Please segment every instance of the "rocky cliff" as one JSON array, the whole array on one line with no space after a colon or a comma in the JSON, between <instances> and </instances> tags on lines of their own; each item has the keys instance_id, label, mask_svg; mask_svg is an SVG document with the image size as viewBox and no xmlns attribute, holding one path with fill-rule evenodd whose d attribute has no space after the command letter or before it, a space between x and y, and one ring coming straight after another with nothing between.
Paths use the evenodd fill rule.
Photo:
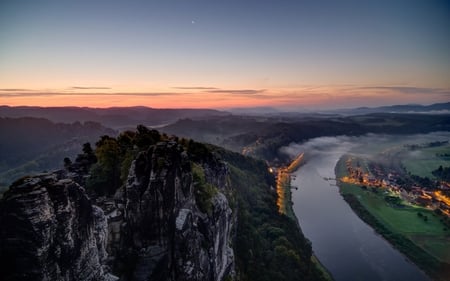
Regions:
<instances>
[{"instance_id":1,"label":"rocky cliff","mask_svg":"<svg viewBox=\"0 0 450 281\"><path fill-rule=\"evenodd\" d=\"M233 251L231 247L231 232L234 220L227 199L222 192L229 188L225 180L221 181L217 179L226 177L226 169L223 163L211 168L206 162L201 169L213 174L216 181L208 183L217 189L214 195L209 198L211 206L210 212L202 212L199 208L195 192L199 192L199 183L193 179L192 164L186 152L175 142L164 142L152 147L146 152L140 153L131 167L125 189L123 234L121 248L127 249L119 263L126 264L130 260L135 261L134 266L124 271L124 279L139 280L222 280L224 276L233 273Z\"/></svg>"},{"instance_id":2,"label":"rocky cliff","mask_svg":"<svg viewBox=\"0 0 450 281\"><path fill-rule=\"evenodd\" d=\"M0 275L3 280L109 280L111 276L105 272L103 264L107 254L105 250L107 223L103 211L99 208L92 205L83 188L70 180L57 178L56 174L45 174L37 176L25 178L15 183L5 195L1 202L0 209L0 222L2 226L0 232Z\"/></svg>"},{"instance_id":3,"label":"rocky cliff","mask_svg":"<svg viewBox=\"0 0 450 281\"><path fill-rule=\"evenodd\" d=\"M226 194L230 189L227 179L227 165L214 159L194 164L188 155L177 142L166 141L150 147L147 151L139 153L130 168L128 178L123 189L117 192L112 204L99 204L102 208L95 206L81 186L66 177L64 173L39 175L22 179L13 184L0 203L0 222L2 226L0 233L0 277L4 280L112 280L116 279L127 280L220 280L234 276L234 257L232 247L232 235L236 217L230 208Z\"/></svg>"}]
</instances>

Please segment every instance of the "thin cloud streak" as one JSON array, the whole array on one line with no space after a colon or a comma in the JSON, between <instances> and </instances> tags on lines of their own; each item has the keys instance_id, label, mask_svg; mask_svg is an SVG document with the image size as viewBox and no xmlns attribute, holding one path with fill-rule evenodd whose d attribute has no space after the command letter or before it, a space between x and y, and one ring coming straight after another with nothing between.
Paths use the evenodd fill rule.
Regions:
<instances>
[{"instance_id":1,"label":"thin cloud streak","mask_svg":"<svg viewBox=\"0 0 450 281\"><path fill-rule=\"evenodd\" d=\"M199 90L208 93L229 94L238 95L253 95L262 93L266 91L265 89L224 89L215 87L211 87L200 86L196 87L173 87L173 89L190 90Z\"/></svg>"},{"instance_id":2,"label":"thin cloud streak","mask_svg":"<svg viewBox=\"0 0 450 281\"><path fill-rule=\"evenodd\" d=\"M450 90L448 89L434 88L416 87L400 86L372 86L368 87L359 87L356 89L368 90L381 91L385 91L396 92L406 94L450 94Z\"/></svg>"},{"instance_id":3,"label":"thin cloud streak","mask_svg":"<svg viewBox=\"0 0 450 281\"><path fill-rule=\"evenodd\" d=\"M213 87L172 87L173 89L190 90L219 90L219 88Z\"/></svg>"},{"instance_id":4,"label":"thin cloud streak","mask_svg":"<svg viewBox=\"0 0 450 281\"><path fill-rule=\"evenodd\" d=\"M205 92L212 93L229 94L248 95L253 95L260 94L266 91L265 89L260 90L248 89L229 90L221 89L216 90L207 91Z\"/></svg>"},{"instance_id":5,"label":"thin cloud streak","mask_svg":"<svg viewBox=\"0 0 450 281\"><path fill-rule=\"evenodd\" d=\"M23 89L7 88L2 88L4 89L0 89L0 91L9 92L21 92L32 91L34 90L27 89Z\"/></svg>"},{"instance_id":6,"label":"thin cloud streak","mask_svg":"<svg viewBox=\"0 0 450 281\"><path fill-rule=\"evenodd\" d=\"M0 89L0 96L5 98L10 97L27 97L50 96L174 96L185 95L185 93L167 92L160 92L138 93L78 93L56 92L29 92L25 93L21 92L11 92L1 93Z\"/></svg>"},{"instance_id":7,"label":"thin cloud streak","mask_svg":"<svg viewBox=\"0 0 450 281\"><path fill-rule=\"evenodd\" d=\"M80 90L108 90L113 88L107 87L97 87L81 86L74 86L69 89Z\"/></svg>"}]
</instances>

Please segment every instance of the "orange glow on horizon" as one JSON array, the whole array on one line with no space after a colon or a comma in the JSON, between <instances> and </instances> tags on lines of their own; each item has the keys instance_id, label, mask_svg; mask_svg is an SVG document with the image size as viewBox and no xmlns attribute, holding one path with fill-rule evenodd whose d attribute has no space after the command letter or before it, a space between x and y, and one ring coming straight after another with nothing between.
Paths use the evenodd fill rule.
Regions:
<instances>
[{"instance_id":1,"label":"orange glow on horizon","mask_svg":"<svg viewBox=\"0 0 450 281\"><path fill-rule=\"evenodd\" d=\"M399 91L395 93L395 88L387 90L383 88L375 90L357 86L307 86L287 88L242 87L235 88L205 87L185 87L153 88L149 91L144 90L136 91L131 91L129 87L119 87L115 88L103 87L71 87L49 90L45 88L40 90L23 87L6 87L4 85L0 87L0 105L19 106L38 106L47 107L64 106L97 107L103 108L112 107L144 106L158 108L212 108L257 107L265 106L294 108L301 107L312 109L347 108L362 106L377 106L393 104L400 104L407 100L411 102L429 104L430 96L425 100L421 100L422 96L416 95L412 98L406 94ZM445 96L437 93L434 97L434 102L445 102ZM379 91L386 92L381 96Z\"/></svg>"},{"instance_id":2,"label":"orange glow on horizon","mask_svg":"<svg viewBox=\"0 0 450 281\"><path fill-rule=\"evenodd\" d=\"M270 105L267 101L244 98L222 99L209 99L208 97L191 95L185 96L169 96L161 97L145 96L123 95L106 95L63 95L28 97L10 97L0 99L0 105L17 106L31 106L54 107L72 106L85 107L96 107L100 108L115 107L144 106L159 108L212 108L265 106Z\"/></svg>"}]
</instances>

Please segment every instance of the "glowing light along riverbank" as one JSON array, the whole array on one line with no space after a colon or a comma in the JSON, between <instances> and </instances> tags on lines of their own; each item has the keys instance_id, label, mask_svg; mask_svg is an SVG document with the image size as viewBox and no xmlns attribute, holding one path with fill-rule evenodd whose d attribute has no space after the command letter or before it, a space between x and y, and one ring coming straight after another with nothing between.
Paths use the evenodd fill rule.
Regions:
<instances>
[{"instance_id":1,"label":"glowing light along riverbank","mask_svg":"<svg viewBox=\"0 0 450 281\"><path fill-rule=\"evenodd\" d=\"M290 191L291 186L290 181L291 183L291 176L290 174L294 172L299 168L303 161L304 153L300 153L287 167L279 167L277 174L277 204L279 212L288 216L295 218L294 213L292 209L291 198L291 189Z\"/></svg>"},{"instance_id":2,"label":"glowing light along riverbank","mask_svg":"<svg viewBox=\"0 0 450 281\"><path fill-rule=\"evenodd\" d=\"M304 153L300 153L291 163L287 168L287 172L290 173L292 173L296 171L300 166L303 162L302 162L304 157Z\"/></svg>"}]
</instances>

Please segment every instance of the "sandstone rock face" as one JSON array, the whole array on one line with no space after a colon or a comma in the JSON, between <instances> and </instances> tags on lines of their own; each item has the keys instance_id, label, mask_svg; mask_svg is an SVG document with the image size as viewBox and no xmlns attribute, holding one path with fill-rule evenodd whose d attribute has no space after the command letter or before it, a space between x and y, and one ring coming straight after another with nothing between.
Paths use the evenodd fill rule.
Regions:
<instances>
[{"instance_id":1,"label":"sandstone rock face","mask_svg":"<svg viewBox=\"0 0 450 281\"><path fill-rule=\"evenodd\" d=\"M0 280L118 280L216 280L222 280L226 277L234 278L234 258L232 244L236 214L231 211L226 195L231 189L227 182L228 171L226 165L217 160L200 163L205 175L205 181L217 190L210 199L210 210L202 212L196 200L197 187L192 175L192 162L186 152L175 142L162 142L139 154L131 166L126 184L109 202L116 202L112 209L94 205L81 186L66 177L64 173L40 175L23 179L15 183L0 201Z\"/></svg>"},{"instance_id":2,"label":"sandstone rock face","mask_svg":"<svg viewBox=\"0 0 450 281\"><path fill-rule=\"evenodd\" d=\"M53 174L45 174L34 177L27 178L15 183L3 198L0 207L1 240L0 251L1 268L0 275L5 280L108 280L110 276L103 270L102 263L106 256L105 247L107 226L103 211L99 208L92 205L82 187L70 180L64 179L60 180Z\"/></svg>"},{"instance_id":3,"label":"sandstone rock face","mask_svg":"<svg viewBox=\"0 0 450 281\"><path fill-rule=\"evenodd\" d=\"M221 280L227 275L233 275L234 267L233 251L231 247L231 231L235 220L226 198L220 191L230 188L226 184L226 180L219 181L226 178L226 168L224 164L219 165L214 170L208 167L204 168L216 182L210 181L220 190L212 199L212 211L209 215L201 212L197 206L195 199L195 190L191 170L191 164L187 156L176 143L160 143L145 153L141 153L134 162L130 170L125 192L126 196L124 236L124 248L129 250L126 256L126 260L136 260L136 267L129 272L128 279L134 280Z\"/></svg>"}]
</instances>

